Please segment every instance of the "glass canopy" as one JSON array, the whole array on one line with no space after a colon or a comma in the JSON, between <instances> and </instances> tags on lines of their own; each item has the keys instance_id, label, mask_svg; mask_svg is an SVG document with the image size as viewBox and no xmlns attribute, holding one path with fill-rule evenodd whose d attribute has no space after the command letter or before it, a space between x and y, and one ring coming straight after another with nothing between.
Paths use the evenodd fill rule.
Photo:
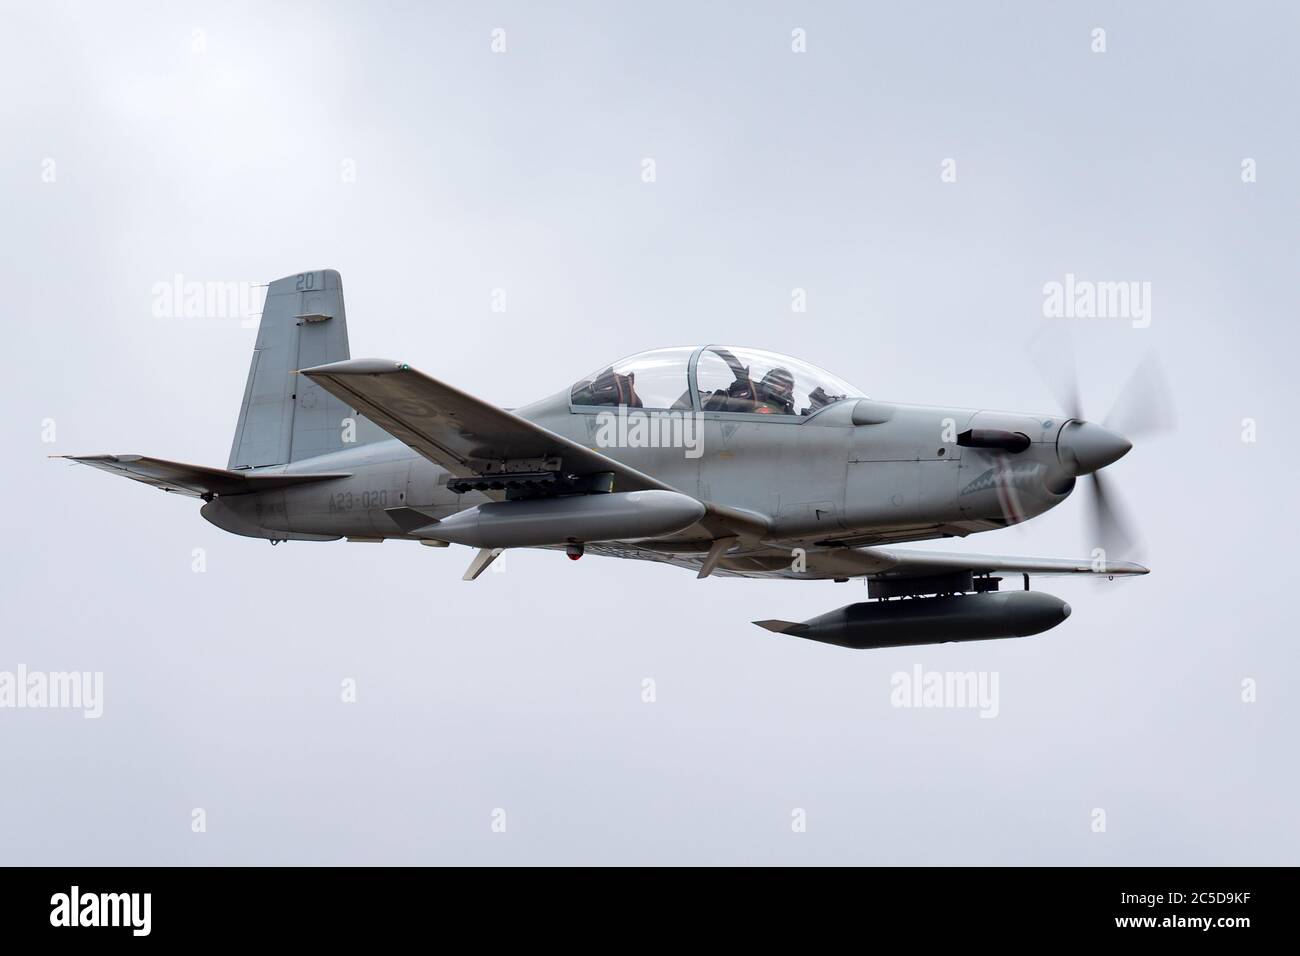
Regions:
<instances>
[{"instance_id":1,"label":"glass canopy","mask_svg":"<svg viewBox=\"0 0 1300 956\"><path fill-rule=\"evenodd\" d=\"M758 414L786 417L807 417L840 400L863 398L861 391L819 368L795 358L761 350L726 346L702 346L661 349L640 353L618 361L577 382L571 389L571 402L575 407L625 406L630 408Z\"/></svg>"}]
</instances>

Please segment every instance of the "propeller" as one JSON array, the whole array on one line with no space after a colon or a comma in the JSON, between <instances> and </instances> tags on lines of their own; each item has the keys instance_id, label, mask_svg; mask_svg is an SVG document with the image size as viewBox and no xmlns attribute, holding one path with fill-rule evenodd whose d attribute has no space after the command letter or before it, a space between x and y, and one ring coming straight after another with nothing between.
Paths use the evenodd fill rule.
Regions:
<instances>
[{"instance_id":1,"label":"propeller","mask_svg":"<svg viewBox=\"0 0 1300 956\"><path fill-rule=\"evenodd\" d=\"M1091 532L1091 540L1104 549L1108 560L1121 555L1126 556L1134 555L1138 540L1134 531L1135 526L1124 510L1113 490L1109 479L1104 479L1098 471L1088 475L1092 491L1086 498L1087 521Z\"/></svg>"},{"instance_id":2,"label":"propeller","mask_svg":"<svg viewBox=\"0 0 1300 956\"><path fill-rule=\"evenodd\" d=\"M1029 349L1042 376L1063 411L1074 421L1065 426L1058 441L1063 463L1078 477L1087 478L1090 489L1085 507L1092 541L1104 550L1107 559L1129 557L1140 541L1135 527L1109 479L1102 478L1101 469L1119 459L1131 448L1130 437L1151 436L1171 429L1175 423L1171 394L1164 374L1153 354L1139 364L1099 426L1086 420L1079 387L1073 343L1063 330L1057 338L1045 332L1032 341Z\"/></svg>"},{"instance_id":3,"label":"propeller","mask_svg":"<svg viewBox=\"0 0 1300 956\"><path fill-rule=\"evenodd\" d=\"M1139 364L1103 421L1103 425L1130 438L1149 436L1172 430L1176 422L1170 390L1161 366L1152 353Z\"/></svg>"}]
</instances>

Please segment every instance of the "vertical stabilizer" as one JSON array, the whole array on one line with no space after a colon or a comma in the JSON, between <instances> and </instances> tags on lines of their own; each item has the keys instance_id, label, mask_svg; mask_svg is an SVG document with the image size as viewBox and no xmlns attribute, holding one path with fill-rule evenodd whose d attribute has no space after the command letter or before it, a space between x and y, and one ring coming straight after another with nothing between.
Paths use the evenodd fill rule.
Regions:
<instances>
[{"instance_id":1,"label":"vertical stabilizer","mask_svg":"<svg viewBox=\"0 0 1300 956\"><path fill-rule=\"evenodd\" d=\"M274 280L269 286L228 465L231 470L282 464L347 448L345 419L355 419L358 433L362 424L354 411L296 370L350 358L341 276L335 270L316 270Z\"/></svg>"}]
</instances>

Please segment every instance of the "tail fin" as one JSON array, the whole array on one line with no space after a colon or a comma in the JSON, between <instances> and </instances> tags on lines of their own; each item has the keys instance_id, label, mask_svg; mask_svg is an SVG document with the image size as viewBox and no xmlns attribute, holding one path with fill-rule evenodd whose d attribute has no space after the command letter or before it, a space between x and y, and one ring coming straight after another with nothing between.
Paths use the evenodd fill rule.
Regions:
<instances>
[{"instance_id":1,"label":"tail fin","mask_svg":"<svg viewBox=\"0 0 1300 956\"><path fill-rule=\"evenodd\" d=\"M335 270L317 270L274 280L269 286L228 465L231 470L282 464L347 448L345 441L346 418L356 422L349 439L362 433L361 422L353 410L296 370L350 358L341 276ZM373 436L372 427L363 431Z\"/></svg>"}]
</instances>

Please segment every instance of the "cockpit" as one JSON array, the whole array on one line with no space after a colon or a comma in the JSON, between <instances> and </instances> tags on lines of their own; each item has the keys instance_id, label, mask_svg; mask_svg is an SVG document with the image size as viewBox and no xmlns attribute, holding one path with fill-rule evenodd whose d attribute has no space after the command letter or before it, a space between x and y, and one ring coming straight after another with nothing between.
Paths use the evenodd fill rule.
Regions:
<instances>
[{"instance_id":1,"label":"cockpit","mask_svg":"<svg viewBox=\"0 0 1300 956\"><path fill-rule=\"evenodd\" d=\"M814 365L791 357L757 349L723 346L663 348L634 355L604 368L574 384L569 397L574 408L620 406L652 410L677 410L773 416L786 419L808 417L835 403L864 397L859 390Z\"/></svg>"}]
</instances>

